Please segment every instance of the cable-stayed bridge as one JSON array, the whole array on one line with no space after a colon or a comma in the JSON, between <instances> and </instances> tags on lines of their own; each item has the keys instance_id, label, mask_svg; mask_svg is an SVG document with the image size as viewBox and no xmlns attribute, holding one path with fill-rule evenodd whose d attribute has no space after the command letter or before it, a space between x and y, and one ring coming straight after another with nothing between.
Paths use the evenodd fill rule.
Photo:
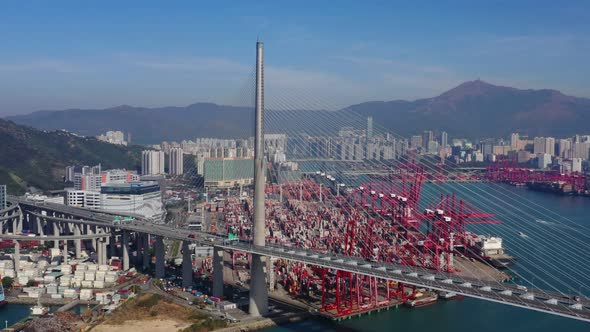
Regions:
<instances>
[{"instance_id":1,"label":"cable-stayed bridge","mask_svg":"<svg viewBox=\"0 0 590 332\"><path fill-rule=\"evenodd\" d=\"M115 222L113 213L31 201L14 197L10 198L12 205L0 218L13 235L2 235L17 242L33 240L52 241L59 248L58 236L65 246L72 241L79 256L81 239L91 239L101 262L106 261L108 245L121 238L124 268L131 266L130 241L142 254L135 263L145 267L150 261L148 236L155 236L156 276L165 276L163 238L183 241L183 248L192 242L215 247L213 270L214 278L213 293L218 296L223 290L223 266L220 254L224 249L252 254L250 311L254 315L266 314L268 285L263 268L269 257L279 258L317 268L323 285L322 308L339 311L362 306L377 306L385 288L387 298L391 293L389 280L407 286L448 292L590 322L590 301L580 290L588 285L588 266L579 263L588 258L587 242L566 224L551 233L533 224L546 239L557 236L557 240L545 244L552 252L548 255L527 247L508 247L527 254L519 258L527 273L514 270L527 286L503 282L494 276L495 266L488 261L462 273L454 264L463 258L476 256L476 234L496 234L504 238L520 229L511 222L534 218L533 214L514 205L515 197L498 186L491 185L483 188L458 185L454 190L466 201L457 198L441 186L441 196L421 189L426 173L440 176L441 182L449 173L462 170L456 165L441 165L430 159L423 159L399 136L380 135L384 130L371 122L361 135L350 123L364 124L366 118L351 111L341 111L337 116L322 114L322 119L297 118L304 135L293 129L286 133L293 138L307 137L307 141L297 139L291 140L297 151L309 151L313 158L299 158L309 169L300 171L302 179L274 184L267 183L264 176L276 170L267 163L269 151L264 147L263 122L275 130L298 115L290 111L294 100L286 96L275 99L273 112L264 112L262 43L258 43L254 98L256 110L254 196L240 201L233 213L245 217L236 222L230 220L234 216L225 214L226 230L239 233L240 241L228 241L223 232L219 235L203 233L150 223L137 216L132 220ZM192 284L192 267L189 256L184 254L183 283ZM553 221L559 217L533 202L525 202ZM39 233L39 237L18 237L23 225ZM543 269L554 261L565 277ZM325 166L339 154L344 164L335 168ZM373 167L373 171L355 170L359 163ZM505 224L495 227L501 221L483 210L494 211ZM336 128L344 128L336 139L332 138ZM244 94L246 100L253 97L248 87ZM561 248L568 248L568 253L557 252ZM334 128L324 128L331 123Z\"/></svg>"},{"instance_id":2,"label":"cable-stayed bridge","mask_svg":"<svg viewBox=\"0 0 590 332\"><path fill-rule=\"evenodd\" d=\"M473 278L463 277L440 271L391 263L370 262L358 257L274 245L256 246L246 241L228 242L225 237L159 225L137 218L127 223L113 224L113 215L103 211L92 211L50 203L38 203L13 197L9 200L20 209L7 220L18 223L20 215L30 220L37 218L45 223L73 224L79 226L90 225L106 231L98 233L74 236L56 234L37 237L2 234L0 238L23 241L32 240L54 241L59 238L61 241L111 237L110 229L151 235L165 238L214 246L221 249L257 254L268 257L275 257L317 266L388 280L392 280L410 285L455 293L476 298L573 318L590 321L590 299L585 297L575 301L569 296L561 293L531 288L524 289L514 284L492 282Z\"/></svg>"}]
</instances>

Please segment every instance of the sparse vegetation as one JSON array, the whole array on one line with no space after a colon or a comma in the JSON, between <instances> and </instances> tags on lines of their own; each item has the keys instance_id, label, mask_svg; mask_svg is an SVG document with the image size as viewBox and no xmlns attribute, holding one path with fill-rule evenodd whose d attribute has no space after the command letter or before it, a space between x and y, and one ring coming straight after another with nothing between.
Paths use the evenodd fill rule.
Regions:
<instances>
[{"instance_id":1,"label":"sparse vegetation","mask_svg":"<svg viewBox=\"0 0 590 332\"><path fill-rule=\"evenodd\" d=\"M7 277L2 278L2 284L5 289L8 289L12 288L14 281L14 279L6 276Z\"/></svg>"},{"instance_id":2,"label":"sparse vegetation","mask_svg":"<svg viewBox=\"0 0 590 332\"><path fill-rule=\"evenodd\" d=\"M161 319L172 320L185 324L182 328L187 327L184 331L191 332L204 332L224 327L228 324L222 320L214 319L193 309L173 303L160 295L148 293L141 294L125 303L111 314L105 324L114 325L121 325L128 321L136 321Z\"/></svg>"},{"instance_id":3,"label":"sparse vegetation","mask_svg":"<svg viewBox=\"0 0 590 332\"><path fill-rule=\"evenodd\" d=\"M190 326L183 330L183 332L203 332L212 331L218 329L223 328L227 326L227 324L225 321L214 319L205 319L207 320L202 320L198 322L194 323Z\"/></svg>"}]
</instances>

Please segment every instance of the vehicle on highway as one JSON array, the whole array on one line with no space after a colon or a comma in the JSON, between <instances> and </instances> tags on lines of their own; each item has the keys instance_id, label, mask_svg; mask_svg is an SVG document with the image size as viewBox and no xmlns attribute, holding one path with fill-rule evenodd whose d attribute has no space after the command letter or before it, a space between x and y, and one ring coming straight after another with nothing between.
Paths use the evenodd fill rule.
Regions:
<instances>
[{"instance_id":1,"label":"vehicle on highway","mask_svg":"<svg viewBox=\"0 0 590 332\"><path fill-rule=\"evenodd\" d=\"M120 225L121 223L121 217L119 216L115 216L113 220L113 225Z\"/></svg>"},{"instance_id":2,"label":"vehicle on highway","mask_svg":"<svg viewBox=\"0 0 590 332\"><path fill-rule=\"evenodd\" d=\"M234 244L239 242L239 240L238 236L233 234L234 233L229 233L228 236L228 238L224 239L223 243L227 245L230 244Z\"/></svg>"}]
</instances>

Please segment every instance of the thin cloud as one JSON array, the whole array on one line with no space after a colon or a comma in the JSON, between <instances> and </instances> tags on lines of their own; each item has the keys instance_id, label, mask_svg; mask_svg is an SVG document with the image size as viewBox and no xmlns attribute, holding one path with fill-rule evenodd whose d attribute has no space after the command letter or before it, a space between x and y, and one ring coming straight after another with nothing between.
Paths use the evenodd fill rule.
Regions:
<instances>
[{"instance_id":1,"label":"thin cloud","mask_svg":"<svg viewBox=\"0 0 590 332\"><path fill-rule=\"evenodd\" d=\"M433 65L424 65L399 61L391 59L372 57L337 56L334 56L333 58L362 66L381 67L377 69L380 71L388 67L402 68L406 71L413 71L419 73L436 74L447 75L451 73L451 70L445 67Z\"/></svg>"},{"instance_id":2,"label":"thin cloud","mask_svg":"<svg viewBox=\"0 0 590 332\"><path fill-rule=\"evenodd\" d=\"M152 59L138 59L131 62L131 65L158 70L173 70L211 72L240 73L247 73L251 68L238 62L222 58L194 58L172 59L150 58Z\"/></svg>"},{"instance_id":3,"label":"thin cloud","mask_svg":"<svg viewBox=\"0 0 590 332\"><path fill-rule=\"evenodd\" d=\"M499 36L492 36L483 40L483 43L476 47L475 53L483 55L520 55L543 56L560 56L572 53L574 54L580 51L589 51L588 43L589 39L585 36L581 36L570 34L557 34L555 35L521 35Z\"/></svg>"},{"instance_id":4,"label":"thin cloud","mask_svg":"<svg viewBox=\"0 0 590 332\"><path fill-rule=\"evenodd\" d=\"M0 71L9 72L37 71L49 71L61 73L75 73L86 72L87 68L79 65L57 60L38 60L24 63L4 63L0 64Z\"/></svg>"}]
</instances>

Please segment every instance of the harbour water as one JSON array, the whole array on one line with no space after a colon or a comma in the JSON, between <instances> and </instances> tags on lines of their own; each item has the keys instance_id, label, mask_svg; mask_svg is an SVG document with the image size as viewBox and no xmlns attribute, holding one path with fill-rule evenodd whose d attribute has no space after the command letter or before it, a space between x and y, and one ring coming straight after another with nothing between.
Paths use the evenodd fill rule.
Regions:
<instances>
[{"instance_id":1,"label":"harbour water","mask_svg":"<svg viewBox=\"0 0 590 332\"><path fill-rule=\"evenodd\" d=\"M585 197L575 197L561 196L502 185L481 183L439 185L428 183L423 186L423 207L440 196L441 192L453 190L462 198L473 197L467 200L488 212L495 212L502 223L495 225L478 225L467 228L478 234L496 235L502 237L509 253L519 258L511 273L521 279L517 282L542 288L557 289L567 293L583 293L589 296L590 288L588 281L590 262L590 199ZM415 309L400 308L338 322L331 322L324 320L311 320L264 330L265 332L294 331L392 331L396 330L413 331L459 332L466 331L503 331L548 331L590 331L589 323L495 303L466 298L461 300L441 301L432 306ZM586 279L582 279L565 266L574 266L586 274ZM521 211L515 215L512 209L505 209L508 205Z\"/></svg>"},{"instance_id":2,"label":"harbour water","mask_svg":"<svg viewBox=\"0 0 590 332\"><path fill-rule=\"evenodd\" d=\"M31 311L30 309L31 305L17 304L7 304L0 308L0 327L4 328L18 322L27 317L28 317Z\"/></svg>"},{"instance_id":3,"label":"harbour water","mask_svg":"<svg viewBox=\"0 0 590 332\"><path fill-rule=\"evenodd\" d=\"M0 329L10 326L30 316L31 310L32 305L28 304L7 304L0 308ZM80 314L85 312L89 308L85 305L78 305L71 309L75 314ZM49 310L53 311L57 310L60 306L51 306Z\"/></svg>"}]
</instances>

